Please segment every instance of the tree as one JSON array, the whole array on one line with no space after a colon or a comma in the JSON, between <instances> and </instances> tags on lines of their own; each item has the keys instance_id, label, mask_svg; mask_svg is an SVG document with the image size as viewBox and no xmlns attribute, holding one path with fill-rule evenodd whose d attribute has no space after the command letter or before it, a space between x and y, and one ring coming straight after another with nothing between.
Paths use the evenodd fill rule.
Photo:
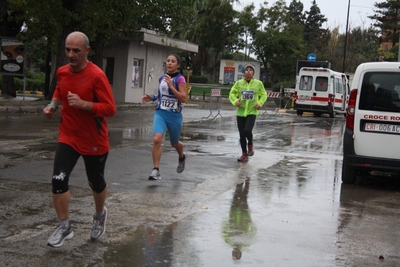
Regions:
<instances>
[{"instance_id":1,"label":"tree","mask_svg":"<svg viewBox=\"0 0 400 267\"><path fill-rule=\"evenodd\" d=\"M291 0L293 1L289 4L288 11L288 15L290 16L291 20L291 22L295 23L298 25L303 26L305 25L306 17L304 13L303 14L304 7L303 3L299 1L295 0Z\"/></svg>"},{"instance_id":2,"label":"tree","mask_svg":"<svg viewBox=\"0 0 400 267\"><path fill-rule=\"evenodd\" d=\"M238 18L239 36L238 45L238 49L244 49L244 56L245 56L244 60L248 60L251 49L251 44L253 40L252 37L260 26L258 19L253 15L255 7L254 4L250 4L245 6L243 10L239 13Z\"/></svg>"},{"instance_id":3,"label":"tree","mask_svg":"<svg viewBox=\"0 0 400 267\"><path fill-rule=\"evenodd\" d=\"M325 29L322 29L322 24L326 22L327 20L323 14L321 14L320 10L316 3L316 0L313 0L309 11L306 11L306 22L304 28L304 40L306 45L307 53L311 53L312 52L317 54L322 51L323 51L326 46L329 39L329 31Z\"/></svg>"},{"instance_id":4,"label":"tree","mask_svg":"<svg viewBox=\"0 0 400 267\"><path fill-rule=\"evenodd\" d=\"M267 25L256 32L254 36L253 49L258 58L264 65L267 77L270 82L275 83L284 81L295 80L295 75L297 58L300 56L303 48L302 33L302 26L292 22L284 0L279 0L270 8L261 8L258 13L257 17L260 23L266 21Z\"/></svg>"},{"instance_id":5,"label":"tree","mask_svg":"<svg viewBox=\"0 0 400 267\"><path fill-rule=\"evenodd\" d=\"M347 47L345 66L343 66L343 54L345 35L339 32L339 27L337 27L332 30L330 35L331 37L322 55L321 56L330 62L332 70L342 70L343 68L347 72L354 72L358 65L364 62L379 61L379 55L378 50L379 48L379 40L377 31L372 28L364 29L360 27L349 29L347 41L348 42Z\"/></svg>"},{"instance_id":6,"label":"tree","mask_svg":"<svg viewBox=\"0 0 400 267\"><path fill-rule=\"evenodd\" d=\"M146 28L162 32L166 32L169 25L170 18L179 15L177 11L181 5L178 1L156 0L158 1L150 0L129 1L123 0L102 0L104 1L90 0L85 1L77 0L8 0L9 5L6 10L22 10L24 14L14 20L17 22L23 22L28 30L19 32L18 36L27 42L44 38L48 41L47 49L51 55L55 55L55 65L53 71L61 65L66 63L64 52L64 42L66 37L70 32L78 30L86 33L91 41L91 45L93 53L91 56L94 63L101 66L102 62L102 51L104 46L108 43L110 39L119 36L131 36L138 33L139 29ZM56 80L53 79L51 89L54 89Z\"/></svg>"},{"instance_id":7,"label":"tree","mask_svg":"<svg viewBox=\"0 0 400 267\"><path fill-rule=\"evenodd\" d=\"M400 15L400 0L388 0L385 2L375 3L374 6L379 10L374 10L376 14L368 17L376 21L374 25L382 30L382 42L389 42L392 44L392 48L398 42L399 38L399 31L400 27L399 23Z\"/></svg>"},{"instance_id":8,"label":"tree","mask_svg":"<svg viewBox=\"0 0 400 267\"><path fill-rule=\"evenodd\" d=\"M219 59L224 51L233 51L237 43L237 29L235 19L237 13L233 8L230 1L226 0L206 0L203 9L199 11L198 31L198 44L207 50L213 60L212 71L213 69L213 80L215 81L216 72L215 69L216 64L219 63Z\"/></svg>"},{"instance_id":9,"label":"tree","mask_svg":"<svg viewBox=\"0 0 400 267\"><path fill-rule=\"evenodd\" d=\"M200 10L204 10L205 0L182 0L182 5L180 8L180 13L186 15L182 16L172 16L170 22L170 28L168 34L174 38L187 40L193 43L198 43L199 38L200 34L199 22L201 15ZM192 74L200 76L201 74L202 66L207 66L209 61L209 56L207 51L204 46L199 45L199 52L192 56Z\"/></svg>"},{"instance_id":10,"label":"tree","mask_svg":"<svg viewBox=\"0 0 400 267\"><path fill-rule=\"evenodd\" d=\"M9 3L7 0L3 0L0 4L0 28L1 36L10 37L16 37L20 30L23 24L18 18L23 15L24 11L20 9L16 9L11 11L9 9ZM8 75L3 75L1 87L2 90L1 95L8 95L16 98L16 93L14 80L14 76Z\"/></svg>"}]
</instances>

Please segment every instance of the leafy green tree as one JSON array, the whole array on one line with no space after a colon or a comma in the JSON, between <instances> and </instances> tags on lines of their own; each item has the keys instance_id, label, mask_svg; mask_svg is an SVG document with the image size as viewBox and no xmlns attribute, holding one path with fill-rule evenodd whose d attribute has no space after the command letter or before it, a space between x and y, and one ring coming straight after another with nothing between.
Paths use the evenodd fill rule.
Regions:
<instances>
[{"instance_id":1,"label":"leafy green tree","mask_svg":"<svg viewBox=\"0 0 400 267\"><path fill-rule=\"evenodd\" d=\"M6 0L2 0L0 3L0 28L1 36L10 37L16 37L20 30L23 24L23 22L18 19L24 13L23 9L19 9L9 10L9 2ZM8 95L16 98L16 93L14 80L14 76L8 75L2 75L1 94L4 95Z\"/></svg>"},{"instance_id":2,"label":"leafy green tree","mask_svg":"<svg viewBox=\"0 0 400 267\"><path fill-rule=\"evenodd\" d=\"M237 38L238 27L236 22L237 12L233 9L231 0L199 0L190 2L181 8L180 14L188 14L187 16L183 16L172 18L170 30L171 36L177 38L186 39L199 45L199 51L193 59L193 66L194 64L193 74L198 75L207 70L211 72L213 80L216 80L217 67L219 67L219 60L224 53L235 51L238 45Z\"/></svg>"},{"instance_id":3,"label":"leafy green tree","mask_svg":"<svg viewBox=\"0 0 400 267\"><path fill-rule=\"evenodd\" d=\"M317 54L325 48L330 37L328 29L323 29L322 26L327 20L323 14L321 14L320 10L317 4L316 5L316 0L313 0L309 11L306 11L306 22L304 28L304 39L306 47L307 53L311 53L312 52Z\"/></svg>"},{"instance_id":4,"label":"leafy green tree","mask_svg":"<svg viewBox=\"0 0 400 267\"><path fill-rule=\"evenodd\" d=\"M219 66L219 61L220 57L225 50L229 51L233 51L237 43L237 29L235 21L236 13L232 6L231 2L227 0L206 0L204 8L200 12L201 15L198 22L199 32L200 35L198 44L204 47L208 52L213 60L211 67L214 69L213 74L213 79L215 82L216 66Z\"/></svg>"},{"instance_id":5,"label":"leafy green tree","mask_svg":"<svg viewBox=\"0 0 400 267\"><path fill-rule=\"evenodd\" d=\"M375 29L371 27L367 29L363 29L360 27L355 27L349 32L348 39L349 42L347 46L348 50L346 54L347 56L346 60L346 64L344 68L346 72L354 72L357 66L362 63L365 62L379 61L379 40L378 33ZM344 36L341 37L344 38Z\"/></svg>"},{"instance_id":6,"label":"leafy green tree","mask_svg":"<svg viewBox=\"0 0 400 267\"><path fill-rule=\"evenodd\" d=\"M373 11L377 14L367 17L376 21L374 25L382 30L382 42L390 42L394 46L399 40L399 34L400 26L399 22L400 18L400 0L388 0L384 2L375 3L374 6L379 9Z\"/></svg>"},{"instance_id":7,"label":"leafy green tree","mask_svg":"<svg viewBox=\"0 0 400 267\"><path fill-rule=\"evenodd\" d=\"M258 13L257 17L260 23L266 22L266 26L258 30L257 31L254 36L253 49L256 56L264 65L267 77L270 82L275 83L284 81L295 80L295 75L297 58L300 56L303 49L302 34L302 26L292 22L284 0L279 0L270 8L261 8Z\"/></svg>"},{"instance_id":8,"label":"leafy green tree","mask_svg":"<svg viewBox=\"0 0 400 267\"><path fill-rule=\"evenodd\" d=\"M297 0L292 0L288 8L288 13L291 19L291 22L295 23L298 25L303 26L305 25L306 17L303 11L304 11L304 7L303 3Z\"/></svg>"},{"instance_id":9,"label":"leafy green tree","mask_svg":"<svg viewBox=\"0 0 400 267\"><path fill-rule=\"evenodd\" d=\"M182 14L187 14L184 16L172 18L170 23L171 27L169 33L173 38L181 39L185 39L191 42L198 44L201 37L201 31L200 22L203 15L206 3L206 0L188 0L188 4L181 7ZM210 61L209 55L207 49L204 45L199 45L198 52L192 58L192 74L200 76L202 72L202 66L207 66Z\"/></svg>"},{"instance_id":10,"label":"leafy green tree","mask_svg":"<svg viewBox=\"0 0 400 267\"><path fill-rule=\"evenodd\" d=\"M260 26L258 19L253 15L255 7L253 3L244 7L243 11L239 12L238 17L239 36L238 41L238 49L244 49L244 56L245 54L244 60L249 60L249 55L251 51L251 44L253 41L253 37L257 30Z\"/></svg>"},{"instance_id":11,"label":"leafy green tree","mask_svg":"<svg viewBox=\"0 0 400 267\"><path fill-rule=\"evenodd\" d=\"M347 45L346 60L344 61L345 65L343 66L344 45L345 37L345 33L339 33L339 27L337 27L332 30L330 35L331 37L322 55L322 57L331 62L331 68L337 71L354 72L358 65L364 62L379 61L379 40L377 31L372 27L365 29L358 27L349 30L347 40Z\"/></svg>"},{"instance_id":12,"label":"leafy green tree","mask_svg":"<svg viewBox=\"0 0 400 267\"><path fill-rule=\"evenodd\" d=\"M166 32L171 18L179 15L177 11L181 5L178 1L159 0L155 1L141 0L137 1L115 0L102 0L104 1L90 0L85 1L77 0L8 0L9 4L8 11L13 10L22 10L23 14L14 21L25 23L27 30L19 32L19 37L27 42L40 39L45 37L48 41L48 52L56 55L54 70L66 62L64 51L64 42L67 35L71 32L77 30L85 32L91 41L91 45L93 53L91 56L94 63L101 66L102 62L102 55L103 47L113 38L119 36L131 36L137 34L139 29L146 28L162 32ZM53 79L51 88L53 89L56 81Z\"/></svg>"}]
</instances>

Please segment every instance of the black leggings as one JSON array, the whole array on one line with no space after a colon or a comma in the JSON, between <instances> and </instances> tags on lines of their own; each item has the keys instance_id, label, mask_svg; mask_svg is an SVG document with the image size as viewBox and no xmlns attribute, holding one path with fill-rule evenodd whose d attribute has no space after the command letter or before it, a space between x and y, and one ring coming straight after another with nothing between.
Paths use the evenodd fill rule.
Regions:
<instances>
[{"instance_id":1,"label":"black leggings","mask_svg":"<svg viewBox=\"0 0 400 267\"><path fill-rule=\"evenodd\" d=\"M242 151L242 153L247 153L247 144L252 145L253 143L253 137L252 130L255 124L256 119L256 115L249 115L246 117L237 116L237 124L239 132L240 138L240 143Z\"/></svg>"},{"instance_id":2,"label":"black leggings","mask_svg":"<svg viewBox=\"0 0 400 267\"><path fill-rule=\"evenodd\" d=\"M52 181L52 192L55 194L59 194L67 192L69 189L68 183L70 175L78 160L81 155L84 161L86 173L90 188L97 193L101 193L105 189L106 185L104 178L104 171L108 153L103 154L98 156L92 155L82 155L77 152L71 147L63 143L58 143L57 146L54 162Z\"/></svg>"}]
</instances>

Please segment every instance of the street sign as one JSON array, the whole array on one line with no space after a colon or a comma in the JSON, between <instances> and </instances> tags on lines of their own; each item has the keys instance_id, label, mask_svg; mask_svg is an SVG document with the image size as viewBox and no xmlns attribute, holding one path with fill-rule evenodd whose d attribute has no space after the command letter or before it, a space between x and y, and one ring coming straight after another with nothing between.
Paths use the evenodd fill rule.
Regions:
<instances>
[{"instance_id":1,"label":"street sign","mask_svg":"<svg viewBox=\"0 0 400 267\"><path fill-rule=\"evenodd\" d=\"M211 89L211 96L216 97L220 97L221 95L221 89Z\"/></svg>"},{"instance_id":2,"label":"street sign","mask_svg":"<svg viewBox=\"0 0 400 267\"><path fill-rule=\"evenodd\" d=\"M287 93L294 93L295 92L295 88L284 88L284 92Z\"/></svg>"},{"instance_id":3,"label":"street sign","mask_svg":"<svg viewBox=\"0 0 400 267\"><path fill-rule=\"evenodd\" d=\"M317 59L316 54L312 53L311 53L307 56L308 61L316 61L316 57Z\"/></svg>"}]
</instances>

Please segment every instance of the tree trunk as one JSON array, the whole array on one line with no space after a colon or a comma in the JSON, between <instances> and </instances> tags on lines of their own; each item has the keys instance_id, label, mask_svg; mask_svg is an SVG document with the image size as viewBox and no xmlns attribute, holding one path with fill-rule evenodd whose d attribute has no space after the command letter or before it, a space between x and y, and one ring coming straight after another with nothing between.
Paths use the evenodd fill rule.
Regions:
<instances>
[{"instance_id":1,"label":"tree trunk","mask_svg":"<svg viewBox=\"0 0 400 267\"><path fill-rule=\"evenodd\" d=\"M1 85L2 91L1 95L8 95L14 97L16 97L16 91L14 79L14 76L7 75L3 75L2 78L2 87Z\"/></svg>"},{"instance_id":2,"label":"tree trunk","mask_svg":"<svg viewBox=\"0 0 400 267\"><path fill-rule=\"evenodd\" d=\"M90 45L93 53L91 57L91 61L99 67L102 68L103 62L103 51L105 40L103 35L98 34L93 42L92 41Z\"/></svg>"}]
</instances>

